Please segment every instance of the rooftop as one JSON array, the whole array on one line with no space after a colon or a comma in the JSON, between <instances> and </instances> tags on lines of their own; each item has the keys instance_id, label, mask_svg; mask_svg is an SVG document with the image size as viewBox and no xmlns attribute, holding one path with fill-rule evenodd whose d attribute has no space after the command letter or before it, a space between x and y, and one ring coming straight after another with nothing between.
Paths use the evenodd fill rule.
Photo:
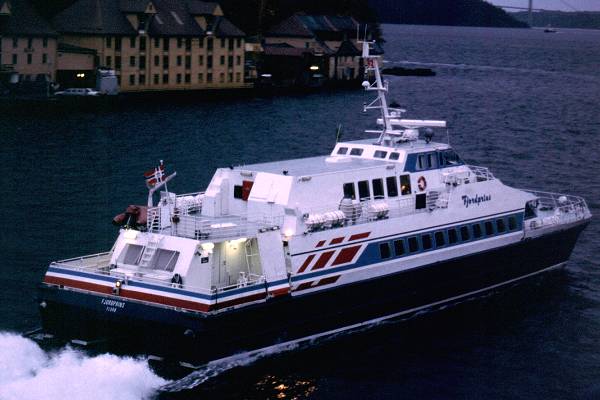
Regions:
<instances>
[{"instance_id":1,"label":"rooftop","mask_svg":"<svg viewBox=\"0 0 600 400\"><path fill-rule=\"evenodd\" d=\"M27 36L56 36L57 32L36 12L31 3L27 0L0 0L0 10L3 10L0 14L0 36L4 35Z\"/></svg>"}]
</instances>

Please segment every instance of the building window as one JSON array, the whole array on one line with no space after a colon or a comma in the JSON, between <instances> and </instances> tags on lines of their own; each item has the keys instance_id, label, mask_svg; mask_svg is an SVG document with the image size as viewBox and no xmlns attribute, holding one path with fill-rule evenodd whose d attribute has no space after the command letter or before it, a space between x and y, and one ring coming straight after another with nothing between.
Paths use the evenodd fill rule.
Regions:
<instances>
[{"instance_id":1,"label":"building window","mask_svg":"<svg viewBox=\"0 0 600 400\"><path fill-rule=\"evenodd\" d=\"M136 65L136 58L135 56L131 56L130 59L130 65L131 67L135 67Z\"/></svg>"},{"instance_id":2,"label":"building window","mask_svg":"<svg viewBox=\"0 0 600 400\"><path fill-rule=\"evenodd\" d=\"M219 81L220 83L224 83L225 79L225 75L224 73L220 73L219 77Z\"/></svg>"},{"instance_id":3,"label":"building window","mask_svg":"<svg viewBox=\"0 0 600 400\"><path fill-rule=\"evenodd\" d=\"M417 251L418 251L419 248L417 238L413 236L408 238L408 244L409 252L413 253Z\"/></svg>"},{"instance_id":4,"label":"building window","mask_svg":"<svg viewBox=\"0 0 600 400\"><path fill-rule=\"evenodd\" d=\"M135 48L136 46L136 37L130 37L130 48Z\"/></svg>"},{"instance_id":5,"label":"building window","mask_svg":"<svg viewBox=\"0 0 600 400\"><path fill-rule=\"evenodd\" d=\"M221 48L225 48L226 46L226 40L225 38L221 38Z\"/></svg>"},{"instance_id":6,"label":"building window","mask_svg":"<svg viewBox=\"0 0 600 400\"><path fill-rule=\"evenodd\" d=\"M115 68L117 69L121 69L121 56L115 56Z\"/></svg>"},{"instance_id":7,"label":"building window","mask_svg":"<svg viewBox=\"0 0 600 400\"><path fill-rule=\"evenodd\" d=\"M241 46L242 39L241 38L237 38L236 41L236 47L238 48L242 47Z\"/></svg>"},{"instance_id":8,"label":"building window","mask_svg":"<svg viewBox=\"0 0 600 400\"><path fill-rule=\"evenodd\" d=\"M121 37L115 37L115 49L116 51L120 51L121 49Z\"/></svg>"},{"instance_id":9,"label":"building window","mask_svg":"<svg viewBox=\"0 0 600 400\"><path fill-rule=\"evenodd\" d=\"M185 45L185 47L186 51L190 51L191 49L191 38L186 38Z\"/></svg>"},{"instance_id":10,"label":"building window","mask_svg":"<svg viewBox=\"0 0 600 400\"><path fill-rule=\"evenodd\" d=\"M160 64L160 57L157 55L155 55L154 58L154 66L157 66L157 68Z\"/></svg>"},{"instance_id":11,"label":"building window","mask_svg":"<svg viewBox=\"0 0 600 400\"><path fill-rule=\"evenodd\" d=\"M141 85L145 85L146 81L145 75L141 74L139 77L139 84Z\"/></svg>"},{"instance_id":12,"label":"building window","mask_svg":"<svg viewBox=\"0 0 600 400\"><path fill-rule=\"evenodd\" d=\"M199 38L199 48L203 48L204 46L204 38Z\"/></svg>"},{"instance_id":13,"label":"building window","mask_svg":"<svg viewBox=\"0 0 600 400\"><path fill-rule=\"evenodd\" d=\"M213 38L207 38L207 49L208 51L212 51L213 49Z\"/></svg>"},{"instance_id":14,"label":"building window","mask_svg":"<svg viewBox=\"0 0 600 400\"><path fill-rule=\"evenodd\" d=\"M213 66L213 58L210 54L208 57L207 55L207 68L211 69Z\"/></svg>"},{"instance_id":15,"label":"building window","mask_svg":"<svg viewBox=\"0 0 600 400\"><path fill-rule=\"evenodd\" d=\"M391 257L391 253L389 243L385 242L386 243L381 243L379 246L380 251L380 255L382 259L386 259Z\"/></svg>"},{"instance_id":16,"label":"building window","mask_svg":"<svg viewBox=\"0 0 600 400\"><path fill-rule=\"evenodd\" d=\"M220 65L224 65L225 63L225 57L226 56L222 55L220 57Z\"/></svg>"},{"instance_id":17,"label":"building window","mask_svg":"<svg viewBox=\"0 0 600 400\"><path fill-rule=\"evenodd\" d=\"M240 72L236 72L236 82L239 82L237 83L241 82L241 74Z\"/></svg>"},{"instance_id":18,"label":"building window","mask_svg":"<svg viewBox=\"0 0 600 400\"><path fill-rule=\"evenodd\" d=\"M153 79L155 85L158 85L159 83L159 76L158 74L154 74Z\"/></svg>"},{"instance_id":19,"label":"building window","mask_svg":"<svg viewBox=\"0 0 600 400\"><path fill-rule=\"evenodd\" d=\"M356 198L355 193L354 183L352 182L348 183L344 183L343 187L344 198L349 198L354 200Z\"/></svg>"},{"instance_id":20,"label":"building window","mask_svg":"<svg viewBox=\"0 0 600 400\"><path fill-rule=\"evenodd\" d=\"M17 48L18 46L18 39L17 37L13 37L12 40L12 46L13 48Z\"/></svg>"},{"instance_id":21,"label":"building window","mask_svg":"<svg viewBox=\"0 0 600 400\"><path fill-rule=\"evenodd\" d=\"M198 82L201 83L203 82L204 76L203 78L203 73L199 73L198 76Z\"/></svg>"},{"instance_id":22,"label":"building window","mask_svg":"<svg viewBox=\"0 0 600 400\"><path fill-rule=\"evenodd\" d=\"M191 67L191 55L190 57L189 55L185 57L185 69L190 69Z\"/></svg>"},{"instance_id":23,"label":"building window","mask_svg":"<svg viewBox=\"0 0 600 400\"><path fill-rule=\"evenodd\" d=\"M159 48L160 46L160 38L154 38L154 46L155 48Z\"/></svg>"},{"instance_id":24,"label":"building window","mask_svg":"<svg viewBox=\"0 0 600 400\"><path fill-rule=\"evenodd\" d=\"M229 83L233 82L233 73L228 73L228 81Z\"/></svg>"},{"instance_id":25,"label":"building window","mask_svg":"<svg viewBox=\"0 0 600 400\"><path fill-rule=\"evenodd\" d=\"M169 67L169 57L167 56L163 56L163 69L168 69Z\"/></svg>"},{"instance_id":26,"label":"building window","mask_svg":"<svg viewBox=\"0 0 600 400\"><path fill-rule=\"evenodd\" d=\"M237 66L241 65L241 56L236 56L236 65L239 65Z\"/></svg>"},{"instance_id":27,"label":"building window","mask_svg":"<svg viewBox=\"0 0 600 400\"><path fill-rule=\"evenodd\" d=\"M443 247L445 244L445 239L444 234L442 231L438 231L434 233L435 245L437 247Z\"/></svg>"},{"instance_id":28,"label":"building window","mask_svg":"<svg viewBox=\"0 0 600 400\"><path fill-rule=\"evenodd\" d=\"M140 56L139 61L139 68L141 69L145 69L146 67L146 57L144 56Z\"/></svg>"},{"instance_id":29,"label":"building window","mask_svg":"<svg viewBox=\"0 0 600 400\"><path fill-rule=\"evenodd\" d=\"M47 64L48 62L48 55L44 53L43 55L42 53L42 62L43 64Z\"/></svg>"},{"instance_id":30,"label":"building window","mask_svg":"<svg viewBox=\"0 0 600 400\"><path fill-rule=\"evenodd\" d=\"M140 51L145 51L146 49L146 37L142 36L141 38L140 36Z\"/></svg>"},{"instance_id":31,"label":"building window","mask_svg":"<svg viewBox=\"0 0 600 400\"><path fill-rule=\"evenodd\" d=\"M386 178L387 192L388 197L397 197L398 195L398 190L395 176L391 176Z\"/></svg>"},{"instance_id":32,"label":"building window","mask_svg":"<svg viewBox=\"0 0 600 400\"><path fill-rule=\"evenodd\" d=\"M106 56L106 65L107 67L111 67L112 65L112 57L110 56Z\"/></svg>"},{"instance_id":33,"label":"building window","mask_svg":"<svg viewBox=\"0 0 600 400\"><path fill-rule=\"evenodd\" d=\"M204 63L204 59L203 55L199 55L198 59L198 63L201 67Z\"/></svg>"},{"instance_id":34,"label":"building window","mask_svg":"<svg viewBox=\"0 0 600 400\"><path fill-rule=\"evenodd\" d=\"M182 64L182 58L181 56L177 56L176 60L177 64L177 66L181 66Z\"/></svg>"},{"instance_id":35,"label":"building window","mask_svg":"<svg viewBox=\"0 0 600 400\"><path fill-rule=\"evenodd\" d=\"M134 84L135 86L135 75L129 75L129 84L133 86Z\"/></svg>"},{"instance_id":36,"label":"building window","mask_svg":"<svg viewBox=\"0 0 600 400\"><path fill-rule=\"evenodd\" d=\"M163 84L168 84L169 82L169 75L167 74L163 74L163 76L162 80Z\"/></svg>"},{"instance_id":37,"label":"building window","mask_svg":"<svg viewBox=\"0 0 600 400\"><path fill-rule=\"evenodd\" d=\"M48 47L48 39L47 37L43 37L43 47L46 48Z\"/></svg>"},{"instance_id":38,"label":"building window","mask_svg":"<svg viewBox=\"0 0 600 400\"><path fill-rule=\"evenodd\" d=\"M13 54L12 57L12 64L15 65L17 64L18 60L17 54Z\"/></svg>"},{"instance_id":39,"label":"building window","mask_svg":"<svg viewBox=\"0 0 600 400\"><path fill-rule=\"evenodd\" d=\"M404 254L405 252L404 245L404 241L401 239L394 241L394 251L396 256L400 256Z\"/></svg>"},{"instance_id":40,"label":"building window","mask_svg":"<svg viewBox=\"0 0 600 400\"><path fill-rule=\"evenodd\" d=\"M183 39L181 38L177 38L177 46L178 48L182 48L183 44Z\"/></svg>"},{"instance_id":41,"label":"building window","mask_svg":"<svg viewBox=\"0 0 600 400\"><path fill-rule=\"evenodd\" d=\"M182 82L182 78L181 74L177 74L176 77L176 83L179 84Z\"/></svg>"},{"instance_id":42,"label":"building window","mask_svg":"<svg viewBox=\"0 0 600 400\"><path fill-rule=\"evenodd\" d=\"M407 195L411 194L411 189L410 176L408 175L402 175L401 177L400 175L400 180L401 194L403 195Z\"/></svg>"},{"instance_id":43,"label":"building window","mask_svg":"<svg viewBox=\"0 0 600 400\"><path fill-rule=\"evenodd\" d=\"M233 39L230 39L228 45L228 49L231 51L233 51L234 47L234 43Z\"/></svg>"},{"instance_id":44,"label":"building window","mask_svg":"<svg viewBox=\"0 0 600 400\"><path fill-rule=\"evenodd\" d=\"M189 74L185 74L184 79L185 83L191 83L191 75L188 73Z\"/></svg>"},{"instance_id":45,"label":"building window","mask_svg":"<svg viewBox=\"0 0 600 400\"><path fill-rule=\"evenodd\" d=\"M212 83L213 79L213 74L211 73L207 73L207 83Z\"/></svg>"},{"instance_id":46,"label":"building window","mask_svg":"<svg viewBox=\"0 0 600 400\"><path fill-rule=\"evenodd\" d=\"M30 50L33 46L33 40L32 38L28 38L27 47L28 48L30 48Z\"/></svg>"},{"instance_id":47,"label":"building window","mask_svg":"<svg viewBox=\"0 0 600 400\"><path fill-rule=\"evenodd\" d=\"M169 38L163 38L163 51L169 51Z\"/></svg>"},{"instance_id":48,"label":"building window","mask_svg":"<svg viewBox=\"0 0 600 400\"><path fill-rule=\"evenodd\" d=\"M233 67L233 56L228 56L228 66L229 68Z\"/></svg>"},{"instance_id":49,"label":"building window","mask_svg":"<svg viewBox=\"0 0 600 400\"><path fill-rule=\"evenodd\" d=\"M32 54L27 54L27 64L32 64Z\"/></svg>"},{"instance_id":50,"label":"building window","mask_svg":"<svg viewBox=\"0 0 600 400\"><path fill-rule=\"evenodd\" d=\"M369 182L365 180L366 181L359 181L358 184L359 198L361 201L368 200L370 199L370 195Z\"/></svg>"},{"instance_id":51,"label":"building window","mask_svg":"<svg viewBox=\"0 0 600 400\"><path fill-rule=\"evenodd\" d=\"M384 194L383 179L378 178L380 179L373 179L372 182L373 193L374 199L382 199L385 197Z\"/></svg>"}]
</instances>

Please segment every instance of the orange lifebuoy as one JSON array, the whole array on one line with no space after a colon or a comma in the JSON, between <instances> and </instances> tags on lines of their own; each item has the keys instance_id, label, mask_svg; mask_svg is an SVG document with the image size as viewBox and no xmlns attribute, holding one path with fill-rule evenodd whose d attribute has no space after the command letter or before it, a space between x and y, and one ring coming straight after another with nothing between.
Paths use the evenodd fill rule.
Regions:
<instances>
[{"instance_id":1,"label":"orange lifebuoy","mask_svg":"<svg viewBox=\"0 0 600 400\"><path fill-rule=\"evenodd\" d=\"M420 176L418 180L418 187L420 191L426 190L427 184L426 180L424 176Z\"/></svg>"}]
</instances>

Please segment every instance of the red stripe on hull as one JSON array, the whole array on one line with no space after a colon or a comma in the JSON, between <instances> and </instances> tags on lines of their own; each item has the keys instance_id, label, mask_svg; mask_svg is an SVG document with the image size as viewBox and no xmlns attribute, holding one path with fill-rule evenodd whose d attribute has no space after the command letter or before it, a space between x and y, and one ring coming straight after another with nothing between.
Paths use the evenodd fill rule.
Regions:
<instances>
[{"instance_id":1,"label":"red stripe on hull","mask_svg":"<svg viewBox=\"0 0 600 400\"><path fill-rule=\"evenodd\" d=\"M370 232L364 232L366 233L355 234L351 236L350 235L349 241L357 240L367 238L370 234Z\"/></svg>"},{"instance_id":2,"label":"red stripe on hull","mask_svg":"<svg viewBox=\"0 0 600 400\"><path fill-rule=\"evenodd\" d=\"M277 297L282 295L286 295L288 294L290 290L289 287L284 287L286 288L281 288L276 290L270 291L269 290L269 294L273 297Z\"/></svg>"},{"instance_id":3,"label":"red stripe on hull","mask_svg":"<svg viewBox=\"0 0 600 400\"><path fill-rule=\"evenodd\" d=\"M102 285L64 278L62 278L51 276L45 276L43 282L49 284L66 286L100 293L113 295L113 288L109 286Z\"/></svg>"},{"instance_id":4,"label":"red stripe on hull","mask_svg":"<svg viewBox=\"0 0 600 400\"><path fill-rule=\"evenodd\" d=\"M316 246L316 248L321 247L327 242L324 240L322 240L318 242Z\"/></svg>"},{"instance_id":5,"label":"red stripe on hull","mask_svg":"<svg viewBox=\"0 0 600 400\"><path fill-rule=\"evenodd\" d=\"M316 286L320 286L335 283L340 277L340 275L336 276L334 276L322 279L318 282Z\"/></svg>"},{"instance_id":6,"label":"red stripe on hull","mask_svg":"<svg viewBox=\"0 0 600 400\"><path fill-rule=\"evenodd\" d=\"M313 254L308 257L297 272L297 273L301 273L305 271L306 269L310 264L314 258L316 256Z\"/></svg>"},{"instance_id":7,"label":"red stripe on hull","mask_svg":"<svg viewBox=\"0 0 600 400\"><path fill-rule=\"evenodd\" d=\"M335 251L327 251L329 252L324 252L319 258L311 270L317 270L323 268L331 258L333 255Z\"/></svg>"},{"instance_id":8,"label":"red stripe on hull","mask_svg":"<svg viewBox=\"0 0 600 400\"><path fill-rule=\"evenodd\" d=\"M361 247L361 245L357 245L357 246L350 247L342 249L332 264L332 266L350 262L354 257L357 253Z\"/></svg>"},{"instance_id":9,"label":"red stripe on hull","mask_svg":"<svg viewBox=\"0 0 600 400\"><path fill-rule=\"evenodd\" d=\"M345 237L338 237L336 238L335 238L330 241L330 245L338 244L342 242L343 242L344 238Z\"/></svg>"},{"instance_id":10,"label":"red stripe on hull","mask_svg":"<svg viewBox=\"0 0 600 400\"><path fill-rule=\"evenodd\" d=\"M230 307L248 302L265 299L266 295L264 291L256 294L244 297L218 303L213 305L212 309L221 309Z\"/></svg>"},{"instance_id":11,"label":"red stripe on hull","mask_svg":"<svg viewBox=\"0 0 600 400\"><path fill-rule=\"evenodd\" d=\"M314 281L308 281L310 282L305 282L299 285L295 290L295 291L299 291L307 289L311 287Z\"/></svg>"}]
</instances>

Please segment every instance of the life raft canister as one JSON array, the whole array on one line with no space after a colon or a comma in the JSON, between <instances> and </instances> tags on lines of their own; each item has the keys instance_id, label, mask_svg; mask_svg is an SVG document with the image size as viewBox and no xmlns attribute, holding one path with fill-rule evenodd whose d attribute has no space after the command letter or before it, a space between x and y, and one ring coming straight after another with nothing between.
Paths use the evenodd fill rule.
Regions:
<instances>
[{"instance_id":1,"label":"life raft canister","mask_svg":"<svg viewBox=\"0 0 600 400\"><path fill-rule=\"evenodd\" d=\"M420 191L426 190L427 184L426 180L424 176L420 176L418 180L418 187Z\"/></svg>"}]
</instances>

